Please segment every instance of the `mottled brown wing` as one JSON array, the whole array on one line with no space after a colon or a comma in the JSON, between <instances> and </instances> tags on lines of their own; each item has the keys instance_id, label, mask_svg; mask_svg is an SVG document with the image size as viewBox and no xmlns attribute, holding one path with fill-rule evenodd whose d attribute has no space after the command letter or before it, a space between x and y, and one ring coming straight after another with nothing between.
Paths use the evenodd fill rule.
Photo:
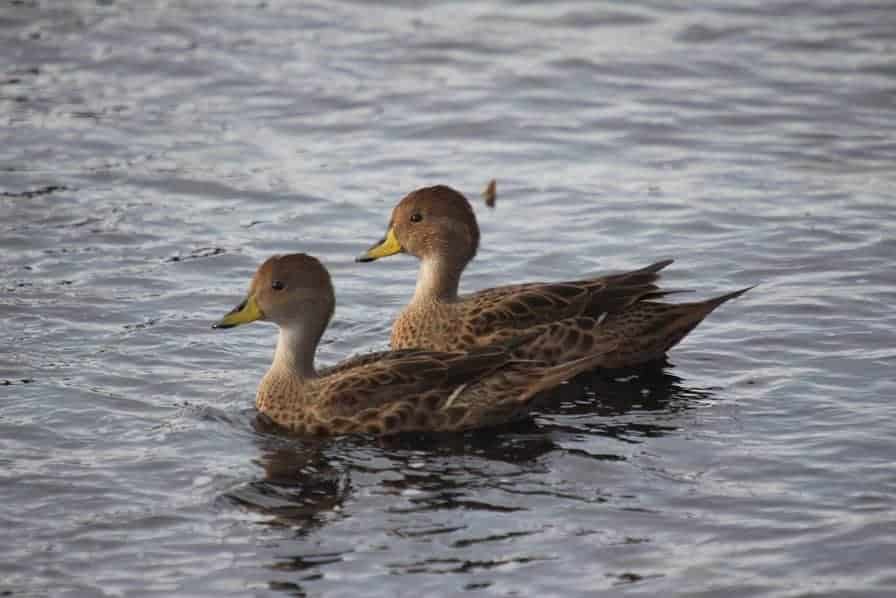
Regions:
<instances>
[{"instance_id":1,"label":"mottled brown wing","mask_svg":"<svg viewBox=\"0 0 896 598\"><path fill-rule=\"evenodd\" d=\"M667 293L654 284L659 276L658 272L670 264L673 260L664 260L634 271L581 280L555 283L529 283L492 288L471 295L466 299L469 304L466 333L478 338L489 338L494 334L503 330L512 329L520 330L563 319L583 315L598 318L605 313L616 313L641 300L657 298Z\"/></svg>"},{"instance_id":2,"label":"mottled brown wing","mask_svg":"<svg viewBox=\"0 0 896 598\"><path fill-rule=\"evenodd\" d=\"M512 349L513 356L521 360L528 360L538 365L557 365L584 357L590 354L605 353L617 344L619 335L605 327L604 318L595 318L584 316L576 316L539 325L528 330L526 342ZM514 342L514 330L502 330L492 337L492 342Z\"/></svg>"},{"instance_id":3,"label":"mottled brown wing","mask_svg":"<svg viewBox=\"0 0 896 598\"><path fill-rule=\"evenodd\" d=\"M321 410L339 416L351 416L360 409L377 409L398 402L415 401L424 397L432 403L428 407L433 410L442 399L447 399L459 385L473 382L511 361L511 352L516 342L508 344L478 348L469 352L442 352L411 350L380 353L380 359L352 367L320 380L320 393L318 404Z\"/></svg>"},{"instance_id":4,"label":"mottled brown wing","mask_svg":"<svg viewBox=\"0 0 896 598\"><path fill-rule=\"evenodd\" d=\"M521 330L554 320L579 314L586 308L590 300L590 292L581 286L559 283L557 284L527 284L521 291L519 287L501 287L477 293L469 297L467 301L468 306L464 319L464 334L470 335L474 338L486 338L500 330L511 329Z\"/></svg>"},{"instance_id":5,"label":"mottled brown wing","mask_svg":"<svg viewBox=\"0 0 896 598\"><path fill-rule=\"evenodd\" d=\"M535 290L552 284L568 286L581 287L594 291L604 288L609 284L626 286L650 284L656 281L660 276L660 271L674 262L671 258L659 261L637 270L568 281L560 281L552 283L544 282L535 282L506 285L483 290L469 295L469 299L487 298L497 299L509 294Z\"/></svg>"},{"instance_id":6,"label":"mottled brown wing","mask_svg":"<svg viewBox=\"0 0 896 598\"><path fill-rule=\"evenodd\" d=\"M396 358L403 356L410 356L415 354L428 353L427 351L419 349L404 349L400 350L389 350L366 353L352 356L336 364L322 368L318 371L319 377L325 377L344 372L353 368L381 361L387 357Z\"/></svg>"}]
</instances>

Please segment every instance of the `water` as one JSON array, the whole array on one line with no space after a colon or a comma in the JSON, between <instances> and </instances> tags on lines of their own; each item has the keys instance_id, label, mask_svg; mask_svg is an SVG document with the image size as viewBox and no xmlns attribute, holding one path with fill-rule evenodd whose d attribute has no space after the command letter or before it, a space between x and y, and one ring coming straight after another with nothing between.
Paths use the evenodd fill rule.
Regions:
<instances>
[{"instance_id":1,"label":"water","mask_svg":"<svg viewBox=\"0 0 896 598\"><path fill-rule=\"evenodd\" d=\"M490 2L381 6L364 2L211 1L18 1L0 5L0 318L4 321L0 354L0 590L12 596L437 595L891 596L896 590L894 365L896 218L896 12L890 2L561 3ZM463 285L468 288L637 267L664 257L678 258L665 281L705 296L758 282L760 287L718 310L675 351L664 370L616 380L598 376L570 385L530 423L458 437L381 442L363 437L312 444L288 438L257 424L251 400L275 341L270 325L212 332L209 324L238 302L257 263L274 252L305 251L322 257L335 278L338 309L319 356L322 363L385 346L390 320L411 294L416 263L406 256L358 266L351 258L382 235L391 205L412 188L449 183L476 200L484 244ZM477 195L491 177L498 179L498 205L489 211Z\"/></svg>"}]
</instances>

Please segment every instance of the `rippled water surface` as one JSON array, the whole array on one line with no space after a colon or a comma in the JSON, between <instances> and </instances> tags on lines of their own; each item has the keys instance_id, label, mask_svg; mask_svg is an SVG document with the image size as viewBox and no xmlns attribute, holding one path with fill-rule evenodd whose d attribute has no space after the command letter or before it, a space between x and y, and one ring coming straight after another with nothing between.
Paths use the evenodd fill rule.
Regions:
<instances>
[{"instance_id":1,"label":"rippled water surface","mask_svg":"<svg viewBox=\"0 0 896 598\"><path fill-rule=\"evenodd\" d=\"M0 492L0 592L14 596L428 595L891 596L896 590L896 375L896 191L896 12L891 2L485 2L378 5L368 2L19 0L0 3ZM257 263L274 252L305 251L322 257L335 279L338 309L320 352L322 363L385 346L390 320L411 294L416 263L406 256L359 266L351 258L382 235L391 204L418 185L450 183L475 201L485 241L463 285L468 289L527 279L562 279L675 257L666 284L707 295L759 282L761 286L717 311L675 351L664 369L618 378L596 375L570 384L529 423L457 437L302 442L258 425L252 404L254 388L271 357L275 329L265 324L222 333L208 326L238 301ZM498 207L486 209L478 194L490 178L498 179Z\"/></svg>"}]
</instances>

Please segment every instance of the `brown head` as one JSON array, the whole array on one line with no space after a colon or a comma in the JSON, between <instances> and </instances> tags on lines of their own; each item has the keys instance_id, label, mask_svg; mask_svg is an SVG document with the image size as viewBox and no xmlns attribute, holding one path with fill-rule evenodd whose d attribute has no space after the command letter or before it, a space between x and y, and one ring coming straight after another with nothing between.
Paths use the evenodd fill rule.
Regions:
<instances>
[{"instance_id":1,"label":"brown head","mask_svg":"<svg viewBox=\"0 0 896 598\"><path fill-rule=\"evenodd\" d=\"M386 236L355 261L366 262L402 252L410 253L420 259L445 257L466 264L476 255L480 236L478 225L471 205L461 193L447 186L439 185L419 189L405 196L393 210Z\"/></svg>"},{"instance_id":2,"label":"brown head","mask_svg":"<svg viewBox=\"0 0 896 598\"><path fill-rule=\"evenodd\" d=\"M334 312L335 298L329 273L317 259L308 255L299 253L268 258L258 269L252 279L246 299L212 327L217 328L228 328L258 320L272 321L282 327L290 327L296 324L317 324L322 332Z\"/></svg>"}]
</instances>

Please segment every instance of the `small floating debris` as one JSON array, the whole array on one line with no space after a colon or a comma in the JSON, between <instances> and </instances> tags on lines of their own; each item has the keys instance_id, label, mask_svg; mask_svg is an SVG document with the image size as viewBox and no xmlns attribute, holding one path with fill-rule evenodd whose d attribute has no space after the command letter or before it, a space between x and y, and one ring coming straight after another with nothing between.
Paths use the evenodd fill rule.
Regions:
<instances>
[{"instance_id":1,"label":"small floating debris","mask_svg":"<svg viewBox=\"0 0 896 598\"><path fill-rule=\"evenodd\" d=\"M26 198L26 199L61 191L69 190L69 188L63 185L51 185L31 190L27 190L19 192L0 192L0 196L12 198Z\"/></svg>"},{"instance_id":2,"label":"small floating debris","mask_svg":"<svg viewBox=\"0 0 896 598\"><path fill-rule=\"evenodd\" d=\"M178 255L167 258L165 261L169 263L186 261L211 257L225 253L224 248L214 247L201 247L203 248L198 248L192 251L187 255Z\"/></svg>"},{"instance_id":3,"label":"small floating debris","mask_svg":"<svg viewBox=\"0 0 896 598\"><path fill-rule=\"evenodd\" d=\"M497 196L496 189L496 179L491 179L484 190L481 194L487 207L494 208L496 201Z\"/></svg>"},{"instance_id":4,"label":"small floating debris","mask_svg":"<svg viewBox=\"0 0 896 598\"><path fill-rule=\"evenodd\" d=\"M156 318L149 318L142 322L134 324L130 324L124 325L124 329L129 330L136 330L148 328L155 325L159 320Z\"/></svg>"}]
</instances>

